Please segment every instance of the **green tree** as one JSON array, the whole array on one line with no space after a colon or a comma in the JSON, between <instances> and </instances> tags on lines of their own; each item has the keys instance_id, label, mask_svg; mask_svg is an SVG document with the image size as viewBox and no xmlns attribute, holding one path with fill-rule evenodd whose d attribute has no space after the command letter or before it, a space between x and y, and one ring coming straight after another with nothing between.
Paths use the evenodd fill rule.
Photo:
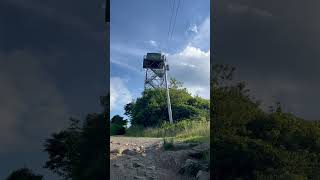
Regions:
<instances>
[{"instance_id":1,"label":"green tree","mask_svg":"<svg viewBox=\"0 0 320 180\"><path fill-rule=\"evenodd\" d=\"M175 89L182 88L183 87L183 83L182 82L177 80L178 79L172 78L170 78L169 87L170 88Z\"/></svg>"},{"instance_id":2,"label":"green tree","mask_svg":"<svg viewBox=\"0 0 320 180\"><path fill-rule=\"evenodd\" d=\"M246 88L245 83L233 81L232 77L235 69L229 66L217 65L216 68L214 83L212 83L211 92L213 99L213 106L210 111L214 117L212 123L214 128L212 149L213 155L214 179L303 179L313 179L320 176L320 140L320 130L318 122L308 121L297 117L292 114L283 112L278 101L275 107L272 107L272 111L267 112L260 107L259 102L255 101Z\"/></svg>"},{"instance_id":3,"label":"green tree","mask_svg":"<svg viewBox=\"0 0 320 180\"><path fill-rule=\"evenodd\" d=\"M108 166L108 161L107 157L108 153L108 144L109 133L108 127L109 111L106 111L109 105L108 102L109 95L105 97L101 98L101 104L104 108L103 113L96 113L88 114L83 123L81 124L79 120L71 118L69 127L56 133L53 133L50 138L47 139L44 145L44 151L48 153L49 158L44 167L59 175L64 179L82 180L89 179L108 179L109 175L107 174Z\"/></svg>"},{"instance_id":4,"label":"green tree","mask_svg":"<svg viewBox=\"0 0 320 180\"><path fill-rule=\"evenodd\" d=\"M125 113L130 119L132 125L140 125L146 127L157 126L168 120L167 102L166 95L166 90L161 88L155 89L148 89L143 92L141 97L138 98L134 101L124 106ZM174 79L172 79L173 84L170 90L170 95L172 110L173 118L175 122L185 119L189 119L199 117L207 117L209 120L209 100L204 99L200 97L192 97L190 93L186 90L188 89L178 86L183 83L181 83Z\"/></svg>"},{"instance_id":5,"label":"green tree","mask_svg":"<svg viewBox=\"0 0 320 180\"><path fill-rule=\"evenodd\" d=\"M43 176L41 175L36 174L31 170L27 168L22 168L17 170L16 170L11 173L7 178L7 180L43 180Z\"/></svg>"},{"instance_id":6,"label":"green tree","mask_svg":"<svg viewBox=\"0 0 320 180\"><path fill-rule=\"evenodd\" d=\"M110 132L111 135L120 135L125 134L126 124L127 126L127 120L126 120L122 117L118 115L114 115L116 116L112 117L111 121Z\"/></svg>"}]
</instances>

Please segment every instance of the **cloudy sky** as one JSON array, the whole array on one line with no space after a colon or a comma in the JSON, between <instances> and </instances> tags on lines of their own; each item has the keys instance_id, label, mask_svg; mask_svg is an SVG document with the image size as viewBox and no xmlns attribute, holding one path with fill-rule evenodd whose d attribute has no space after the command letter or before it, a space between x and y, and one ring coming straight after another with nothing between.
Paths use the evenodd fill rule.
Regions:
<instances>
[{"instance_id":1,"label":"cloudy sky","mask_svg":"<svg viewBox=\"0 0 320 180\"><path fill-rule=\"evenodd\" d=\"M320 85L319 81L320 73L320 53L319 49L320 45L320 25L319 21L320 13L319 9L320 5L320 1L308 1L286 0L277 1L247 0L224 0L222 1L215 1L214 8L215 19L214 26L214 47L216 55L215 63L227 63L236 66L238 79L246 81L253 94L258 99L262 100L265 105L269 105L276 101L280 101L283 105L284 110L288 112L292 112L301 117L308 119L320 119L320 112L317 107L320 101Z\"/></svg>"},{"instance_id":2,"label":"cloudy sky","mask_svg":"<svg viewBox=\"0 0 320 180\"><path fill-rule=\"evenodd\" d=\"M82 118L88 113L101 111L99 104L99 96L105 94L108 87L106 76L106 25L104 21L104 0L88 1L68 1L58 0L54 1L44 0L1 0L0 5L0 116L0 179L4 179L13 170L26 166L31 168L38 173L44 174L46 180L54 180L58 178L42 168L47 158L46 153L42 152L44 140L53 132L60 130L66 126L70 116Z\"/></svg>"},{"instance_id":3,"label":"cloudy sky","mask_svg":"<svg viewBox=\"0 0 320 180\"><path fill-rule=\"evenodd\" d=\"M110 81L111 103L111 116L118 114L123 115L123 106L127 103L140 96L144 86L144 69L142 68L143 56L148 52L157 52L161 51L166 54L170 67L169 76L183 82L185 87L194 95L197 94L205 98L209 98L210 33L210 0L199 0L195 2L194 0L160 0L141 0L137 3L136 1L115 0L111 0L110 47L110 71L111 77ZM173 15L171 27L175 27L172 36L169 32L170 21L173 5L176 11ZM175 14L178 7L178 14ZM176 16L176 23L173 22Z\"/></svg>"}]
</instances>

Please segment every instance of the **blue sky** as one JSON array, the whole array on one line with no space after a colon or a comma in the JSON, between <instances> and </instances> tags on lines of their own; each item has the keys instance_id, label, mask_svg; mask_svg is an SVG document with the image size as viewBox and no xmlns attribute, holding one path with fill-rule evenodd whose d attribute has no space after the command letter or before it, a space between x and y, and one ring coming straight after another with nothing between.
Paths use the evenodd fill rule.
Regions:
<instances>
[{"instance_id":1,"label":"blue sky","mask_svg":"<svg viewBox=\"0 0 320 180\"><path fill-rule=\"evenodd\" d=\"M175 3L175 10L178 6L179 0L141 0L137 1L111 0L110 47L110 59L111 63L110 68L111 117L116 114L123 115L123 105L140 96L143 89L144 71L142 67L142 62L143 56L148 52L157 52L161 51L166 54L170 67L169 76L177 79L183 82L190 92L194 95L196 94L205 98L209 98L209 94L210 36L210 0L180 0L180 3L172 37L168 34L173 3ZM172 19L174 22L175 13Z\"/></svg>"}]
</instances>

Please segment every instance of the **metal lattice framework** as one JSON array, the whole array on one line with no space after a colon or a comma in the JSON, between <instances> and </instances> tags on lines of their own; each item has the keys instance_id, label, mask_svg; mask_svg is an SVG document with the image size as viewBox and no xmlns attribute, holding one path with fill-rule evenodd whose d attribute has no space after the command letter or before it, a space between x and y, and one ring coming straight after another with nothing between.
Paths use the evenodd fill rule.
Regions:
<instances>
[{"instance_id":1,"label":"metal lattice framework","mask_svg":"<svg viewBox=\"0 0 320 180\"><path fill-rule=\"evenodd\" d=\"M171 105L169 91L167 73L168 70L169 72L169 65L167 64L166 57L160 53L146 53L148 54L144 56L143 67L146 71L145 77L144 88L147 89L163 88L166 89L167 95L168 112L170 123L173 123Z\"/></svg>"}]
</instances>

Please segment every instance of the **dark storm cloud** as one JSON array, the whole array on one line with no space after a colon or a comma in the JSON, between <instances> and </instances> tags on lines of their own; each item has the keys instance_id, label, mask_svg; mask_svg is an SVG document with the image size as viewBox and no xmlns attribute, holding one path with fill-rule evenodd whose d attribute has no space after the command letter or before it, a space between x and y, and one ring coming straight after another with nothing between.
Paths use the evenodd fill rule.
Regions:
<instances>
[{"instance_id":1,"label":"dark storm cloud","mask_svg":"<svg viewBox=\"0 0 320 180\"><path fill-rule=\"evenodd\" d=\"M83 118L87 113L100 111L99 96L104 95L108 87L106 75L107 40L107 27L105 23L104 0L88 1L69 1L59 0L55 1L43 0L5 0L0 2L0 128L0 158L2 162L0 166L0 179L4 179L12 170L26 166L31 168L44 175L47 180L58 178L42 168L48 156L43 151L43 143L50 133L58 131L66 127L69 117ZM6 160L11 161L6 164Z\"/></svg>"},{"instance_id":2,"label":"dark storm cloud","mask_svg":"<svg viewBox=\"0 0 320 180\"><path fill-rule=\"evenodd\" d=\"M1 117L0 136L1 152L6 152L18 149L27 151L34 150L35 146L39 148L37 144L46 136L62 127L67 116L68 109L61 93L57 88L54 81L46 71L45 65L43 62L50 60L50 57L40 57L25 51L15 51L11 53L0 53L0 82L1 86L0 93L0 111Z\"/></svg>"},{"instance_id":3,"label":"dark storm cloud","mask_svg":"<svg viewBox=\"0 0 320 180\"><path fill-rule=\"evenodd\" d=\"M320 95L316 95L320 88L318 81L320 76L320 60L319 62L320 54L319 48L320 42L320 25L317 20L320 16L318 9L320 2L314 1L291 1L287 0L277 1L255 1L251 0L235 1L227 0L225 1L216 1L215 13L216 19L214 26L215 34L214 48L216 53L216 63L226 63L234 65L238 68L238 78L247 82L254 95L268 104L279 100L284 106L286 110L308 119L320 119L320 114L316 108L316 103L320 101Z\"/></svg>"},{"instance_id":4,"label":"dark storm cloud","mask_svg":"<svg viewBox=\"0 0 320 180\"><path fill-rule=\"evenodd\" d=\"M38 47L41 43L43 49L54 48L58 49L61 43L70 44L74 44L77 40L79 45L88 41L93 46L100 47L104 46L106 33L105 32L106 27L104 21L104 0L89 1L64 1L34 0L30 1L18 0L3 0L0 4L3 8L0 19L3 24L9 25L10 29L4 26L0 29L1 34L0 36L2 49L6 49L13 46L16 48L23 48L26 46L34 48ZM9 33L16 33L15 37L8 38L4 35ZM21 45L12 45L13 43L21 40ZM15 9L15 11L11 11L11 9Z\"/></svg>"}]
</instances>

